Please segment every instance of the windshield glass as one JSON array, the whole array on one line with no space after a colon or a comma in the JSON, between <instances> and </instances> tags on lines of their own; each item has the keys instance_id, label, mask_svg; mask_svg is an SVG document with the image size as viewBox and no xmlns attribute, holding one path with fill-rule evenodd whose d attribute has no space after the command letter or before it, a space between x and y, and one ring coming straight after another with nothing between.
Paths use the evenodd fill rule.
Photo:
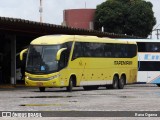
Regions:
<instances>
[{"instance_id":1,"label":"windshield glass","mask_svg":"<svg viewBox=\"0 0 160 120\"><path fill-rule=\"evenodd\" d=\"M56 61L56 56L57 52L60 48L60 45L46 46L31 45L29 48L28 54L27 58L26 71L30 73L49 73L54 72L58 70L58 61Z\"/></svg>"}]
</instances>

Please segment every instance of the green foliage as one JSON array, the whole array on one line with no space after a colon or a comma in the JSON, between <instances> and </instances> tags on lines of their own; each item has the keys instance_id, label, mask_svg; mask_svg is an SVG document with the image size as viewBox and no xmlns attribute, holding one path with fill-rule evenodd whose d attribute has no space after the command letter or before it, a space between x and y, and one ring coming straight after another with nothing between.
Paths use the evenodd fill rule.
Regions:
<instances>
[{"instance_id":1,"label":"green foliage","mask_svg":"<svg viewBox=\"0 0 160 120\"><path fill-rule=\"evenodd\" d=\"M152 8L153 7L151 2L147 2L143 0L106 0L108 1L101 3L103 4L98 5L95 13L95 17L94 21L95 25L94 25L96 30L97 30L101 29L102 25L104 27L104 31L107 32L120 34L124 34L137 36L142 37L147 37L152 31L153 27L156 23L156 19L154 16L154 14Z\"/></svg>"}]
</instances>

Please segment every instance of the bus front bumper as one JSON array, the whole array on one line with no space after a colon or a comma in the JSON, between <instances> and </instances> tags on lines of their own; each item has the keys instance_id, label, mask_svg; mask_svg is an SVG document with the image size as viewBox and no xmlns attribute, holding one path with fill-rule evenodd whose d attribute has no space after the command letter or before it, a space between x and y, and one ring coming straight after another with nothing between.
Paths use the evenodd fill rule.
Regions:
<instances>
[{"instance_id":1,"label":"bus front bumper","mask_svg":"<svg viewBox=\"0 0 160 120\"><path fill-rule=\"evenodd\" d=\"M58 78L52 80L44 81L38 81L30 80L26 78L25 79L25 84L26 86L35 87L60 87L60 83Z\"/></svg>"}]
</instances>

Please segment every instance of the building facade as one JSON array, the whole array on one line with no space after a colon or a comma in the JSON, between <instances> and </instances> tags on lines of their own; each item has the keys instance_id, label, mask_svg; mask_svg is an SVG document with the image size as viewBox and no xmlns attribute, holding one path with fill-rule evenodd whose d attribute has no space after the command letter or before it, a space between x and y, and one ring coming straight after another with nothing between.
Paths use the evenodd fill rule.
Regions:
<instances>
[{"instance_id":1,"label":"building facade","mask_svg":"<svg viewBox=\"0 0 160 120\"><path fill-rule=\"evenodd\" d=\"M69 10L64 10L64 17L62 25L70 27L77 28L92 30L94 29L93 23L95 11L95 9L67 9Z\"/></svg>"}]
</instances>

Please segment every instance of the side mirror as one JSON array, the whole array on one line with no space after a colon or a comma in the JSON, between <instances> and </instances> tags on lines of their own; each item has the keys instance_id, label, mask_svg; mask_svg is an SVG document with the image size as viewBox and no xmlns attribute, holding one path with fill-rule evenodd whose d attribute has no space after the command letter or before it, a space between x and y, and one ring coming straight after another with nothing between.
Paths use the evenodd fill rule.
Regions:
<instances>
[{"instance_id":1,"label":"side mirror","mask_svg":"<svg viewBox=\"0 0 160 120\"><path fill-rule=\"evenodd\" d=\"M22 61L23 60L23 56L25 52L27 52L28 49L25 49L21 51L20 54L20 60Z\"/></svg>"},{"instance_id":2,"label":"side mirror","mask_svg":"<svg viewBox=\"0 0 160 120\"><path fill-rule=\"evenodd\" d=\"M58 51L56 55L56 60L59 61L61 56L61 53L67 49L68 48L62 48L59 50Z\"/></svg>"}]
</instances>

